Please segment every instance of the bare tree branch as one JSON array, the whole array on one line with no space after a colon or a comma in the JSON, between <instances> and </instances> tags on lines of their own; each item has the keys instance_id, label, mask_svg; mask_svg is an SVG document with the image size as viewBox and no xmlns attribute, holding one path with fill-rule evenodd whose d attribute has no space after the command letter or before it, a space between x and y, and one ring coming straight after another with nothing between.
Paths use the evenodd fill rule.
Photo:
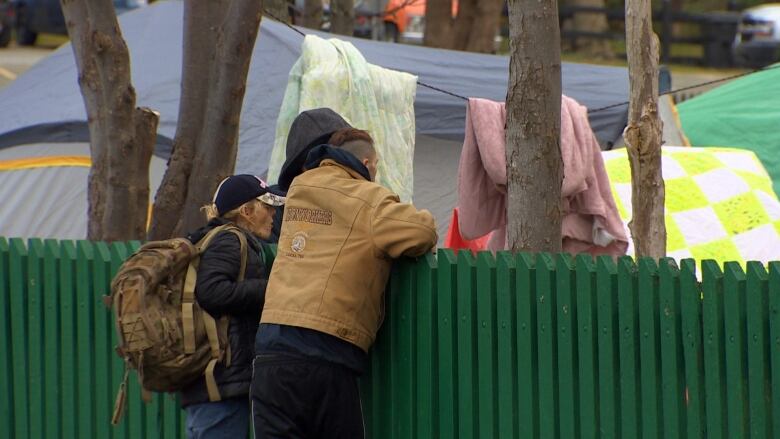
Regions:
<instances>
[{"instance_id":1,"label":"bare tree branch","mask_svg":"<svg viewBox=\"0 0 780 439\"><path fill-rule=\"evenodd\" d=\"M173 236L186 202L189 179L201 134L204 129L210 87L217 69L214 62L219 29L223 26L228 8L229 0L212 0L206 1L186 0L183 9L183 50L181 94L177 129L174 139L172 155L162 182L155 197L152 221L149 232L149 239L164 239Z\"/></svg>"},{"instance_id":2,"label":"bare tree branch","mask_svg":"<svg viewBox=\"0 0 780 439\"><path fill-rule=\"evenodd\" d=\"M112 241L143 238L147 220L149 185L148 172L157 126L157 115L146 109L137 109L135 92L131 83L129 53L119 27L111 0L62 0L62 6L79 72L79 83L87 112L90 135L91 167L88 186L88 239ZM122 163L122 169L115 168L118 163Z\"/></svg>"},{"instance_id":3,"label":"bare tree branch","mask_svg":"<svg viewBox=\"0 0 780 439\"><path fill-rule=\"evenodd\" d=\"M649 0L627 0L626 5L626 43L629 68L630 94L628 125L625 130L624 135L631 167L632 181L632 219L629 225L634 243L637 257L646 256L656 259L666 256L666 232L664 218L664 207L665 191L661 165L661 137L662 123L658 115L658 39L652 29L651 5Z\"/></svg>"},{"instance_id":4,"label":"bare tree branch","mask_svg":"<svg viewBox=\"0 0 780 439\"><path fill-rule=\"evenodd\" d=\"M185 202L181 217L174 231L174 235L180 235L203 223L203 217L199 210L202 205L210 203L214 189L221 180L233 172L237 152L239 120L246 87L246 81L252 53L262 17L263 2L254 0L235 0L230 2L225 19L225 24L218 33L213 65L215 70L211 75L205 112L203 130L199 135Z\"/></svg>"}]
</instances>

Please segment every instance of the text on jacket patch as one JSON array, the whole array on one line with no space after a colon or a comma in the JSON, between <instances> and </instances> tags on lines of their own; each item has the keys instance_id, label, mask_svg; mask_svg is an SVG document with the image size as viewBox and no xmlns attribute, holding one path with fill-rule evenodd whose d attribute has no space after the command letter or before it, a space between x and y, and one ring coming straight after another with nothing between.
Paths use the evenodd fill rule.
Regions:
<instances>
[{"instance_id":1,"label":"text on jacket patch","mask_svg":"<svg viewBox=\"0 0 780 439\"><path fill-rule=\"evenodd\" d=\"M333 219L333 215L332 211L315 209L289 207L285 210L283 221L291 221L304 222L322 225L332 225Z\"/></svg>"}]
</instances>

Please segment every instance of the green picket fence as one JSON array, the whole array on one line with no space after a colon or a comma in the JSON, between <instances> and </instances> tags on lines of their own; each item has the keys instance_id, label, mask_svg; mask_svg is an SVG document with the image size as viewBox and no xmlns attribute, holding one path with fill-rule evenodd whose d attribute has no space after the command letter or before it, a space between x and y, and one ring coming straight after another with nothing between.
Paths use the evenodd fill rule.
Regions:
<instances>
[{"instance_id":1,"label":"green picket fence","mask_svg":"<svg viewBox=\"0 0 780 439\"><path fill-rule=\"evenodd\" d=\"M371 355L371 368L361 383L367 431L372 438L640 437L644 438L705 437L711 438L780 437L780 363L780 264L747 264L747 273L737 264L727 263L723 270L709 260L702 263L701 283L697 281L693 260L676 267L675 262L620 259L520 254L457 254L440 249L438 255L396 263L388 289L387 316ZM139 243L115 244L45 240L0 240L0 438L183 438L183 413L171 397L157 394L150 404L141 403L139 387L132 379L126 416L117 428L109 425L115 392L122 375L122 364L112 350L116 341L111 316L101 302L114 271Z\"/></svg>"}]
</instances>

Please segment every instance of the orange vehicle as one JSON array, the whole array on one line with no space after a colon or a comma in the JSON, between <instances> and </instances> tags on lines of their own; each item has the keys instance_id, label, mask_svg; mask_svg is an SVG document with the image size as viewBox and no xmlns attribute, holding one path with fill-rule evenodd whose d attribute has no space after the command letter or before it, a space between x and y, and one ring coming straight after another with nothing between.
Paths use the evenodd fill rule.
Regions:
<instances>
[{"instance_id":1,"label":"orange vehicle","mask_svg":"<svg viewBox=\"0 0 780 439\"><path fill-rule=\"evenodd\" d=\"M389 0L386 6L383 19L385 28L384 39L388 41L421 43L423 38L425 26L425 18L426 0ZM452 14L454 18L457 14L458 0L452 0Z\"/></svg>"}]
</instances>

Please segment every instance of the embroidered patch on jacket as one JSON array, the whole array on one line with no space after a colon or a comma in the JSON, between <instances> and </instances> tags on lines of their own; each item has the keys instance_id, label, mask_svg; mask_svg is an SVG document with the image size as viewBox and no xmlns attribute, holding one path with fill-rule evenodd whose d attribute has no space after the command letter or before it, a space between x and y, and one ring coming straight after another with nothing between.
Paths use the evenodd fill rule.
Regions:
<instances>
[{"instance_id":1,"label":"embroidered patch on jacket","mask_svg":"<svg viewBox=\"0 0 780 439\"><path fill-rule=\"evenodd\" d=\"M291 245L291 249L294 253L298 253L298 254L302 253L306 246L306 242L307 234L304 232L297 232L293 237Z\"/></svg>"},{"instance_id":2,"label":"embroidered patch on jacket","mask_svg":"<svg viewBox=\"0 0 780 439\"><path fill-rule=\"evenodd\" d=\"M291 221L304 222L323 225L332 225L333 219L333 215L332 211L315 209L289 207L285 210L283 221Z\"/></svg>"}]
</instances>

